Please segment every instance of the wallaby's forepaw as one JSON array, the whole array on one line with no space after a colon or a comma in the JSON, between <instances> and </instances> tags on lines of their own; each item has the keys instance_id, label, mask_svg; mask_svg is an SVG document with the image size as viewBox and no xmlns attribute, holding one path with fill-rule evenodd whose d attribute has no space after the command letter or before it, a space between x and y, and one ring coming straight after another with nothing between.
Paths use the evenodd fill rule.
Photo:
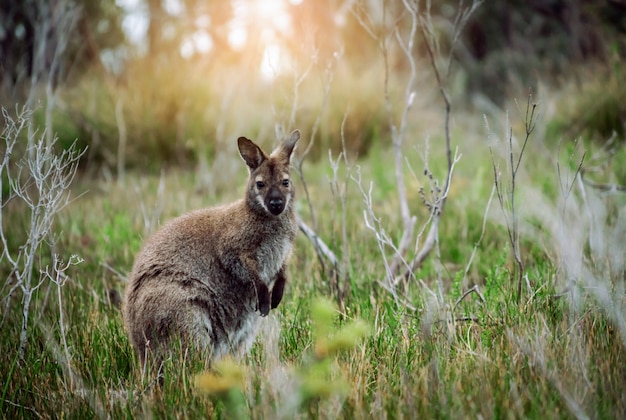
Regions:
<instances>
[{"instance_id":1,"label":"wallaby's forepaw","mask_svg":"<svg viewBox=\"0 0 626 420\"><path fill-rule=\"evenodd\" d=\"M270 310L270 296L268 288L264 284L257 286L258 308L261 316L263 317L267 316Z\"/></svg>"},{"instance_id":2,"label":"wallaby's forepaw","mask_svg":"<svg viewBox=\"0 0 626 420\"><path fill-rule=\"evenodd\" d=\"M284 289L286 281L285 270L284 265L278 273L271 293L271 309L275 309L281 301L283 297Z\"/></svg>"},{"instance_id":3,"label":"wallaby's forepaw","mask_svg":"<svg viewBox=\"0 0 626 420\"><path fill-rule=\"evenodd\" d=\"M263 318L264 317L268 315L270 310L270 306L269 302L265 302L263 303L259 303L259 308L260 314Z\"/></svg>"},{"instance_id":4,"label":"wallaby's forepaw","mask_svg":"<svg viewBox=\"0 0 626 420\"><path fill-rule=\"evenodd\" d=\"M284 286L284 279L281 283L277 282L274 287L271 294L271 309L273 309L277 308L281 301L283 296Z\"/></svg>"},{"instance_id":5,"label":"wallaby's forepaw","mask_svg":"<svg viewBox=\"0 0 626 420\"><path fill-rule=\"evenodd\" d=\"M277 298L276 298L274 294L272 294L271 309L273 309L277 308L282 298L283 297Z\"/></svg>"}]
</instances>

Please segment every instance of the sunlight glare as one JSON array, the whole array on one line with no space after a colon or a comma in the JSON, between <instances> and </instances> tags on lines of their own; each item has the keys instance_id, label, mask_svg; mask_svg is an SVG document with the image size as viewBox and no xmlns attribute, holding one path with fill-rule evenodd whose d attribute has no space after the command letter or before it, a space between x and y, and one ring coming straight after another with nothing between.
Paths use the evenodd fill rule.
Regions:
<instances>
[{"instance_id":1,"label":"sunlight glare","mask_svg":"<svg viewBox=\"0 0 626 420\"><path fill-rule=\"evenodd\" d=\"M284 32L289 29L290 21L290 15L287 13L286 8L285 0L255 0L250 6L250 13L254 18L256 20L267 26L272 30L280 32Z\"/></svg>"},{"instance_id":2,"label":"sunlight glare","mask_svg":"<svg viewBox=\"0 0 626 420\"><path fill-rule=\"evenodd\" d=\"M213 47L213 40L207 32L203 30L195 31L192 36L185 39L183 41L180 48L180 53L183 58L187 59L191 58L195 54L205 54L211 51Z\"/></svg>"},{"instance_id":3,"label":"sunlight glare","mask_svg":"<svg viewBox=\"0 0 626 420\"><path fill-rule=\"evenodd\" d=\"M267 46L264 51L262 60L260 70L261 75L264 80L270 81L276 78L280 70L285 66L283 54L281 53L282 49L277 44L273 44Z\"/></svg>"},{"instance_id":4,"label":"sunlight glare","mask_svg":"<svg viewBox=\"0 0 626 420\"><path fill-rule=\"evenodd\" d=\"M206 31L198 31L193 34L193 39L195 50L200 54L205 54L209 52L213 47L213 43L212 39Z\"/></svg>"},{"instance_id":5,"label":"sunlight glare","mask_svg":"<svg viewBox=\"0 0 626 420\"><path fill-rule=\"evenodd\" d=\"M228 42L234 50L240 50L244 48L247 41L247 33L246 29L242 26L236 26L228 33Z\"/></svg>"},{"instance_id":6,"label":"sunlight glare","mask_svg":"<svg viewBox=\"0 0 626 420\"><path fill-rule=\"evenodd\" d=\"M181 14L184 10L184 4L182 1L178 0L165 0L162 4L163 9L169 14L171 15L175 15L176 16Z\"/></svg>"},{"instance_id":7,"label":"sunlight glare","mask_svg":"<svg viewBox=\"0 0 626 420\"><path fill-rule=\"evenodd\" d=\"M288 52L283 46L284 39L293 36L292 18L287 8L289 4L299 4L297 0L243 0L233 0L234 17L230 24L230 29L228 35L228 41L231 47L236 50L253 49L262 54L259 70L260 76L266 80L273 80L277 75L286 71L289 67Z\"/></svg>"},{"instance_id":8,"label":"sunlight glare","mask_svg":"<svg viewBox=\"0 0 626 420\"><path fill-rule=\"evenodd\" d=\"M192 40L188 39L183 40L183 41L180 47L180 53L183 58L187 59L192 57L194 53L194 48Z\"/></svg>"},{"instance_id":9,"label":"sunlight glare","mask_svg":"<svg viewBox=\"0 0 626 420\"><path fill-rule=\"evenodd\" d=\"M122 28L124 33L132 44L145 46L145 39L149 25L149 19L142 7L142 3L138 0L116 0L116 5L120 7L124 12L122 20Z\"/></svg>"}]
</instances>

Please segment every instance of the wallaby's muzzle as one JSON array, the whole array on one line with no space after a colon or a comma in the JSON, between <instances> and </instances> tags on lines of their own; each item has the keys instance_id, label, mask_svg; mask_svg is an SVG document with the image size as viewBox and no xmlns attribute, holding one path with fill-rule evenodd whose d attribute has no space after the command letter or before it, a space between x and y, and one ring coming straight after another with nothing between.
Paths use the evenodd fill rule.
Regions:
<instances>
[{"instance_id":1,"label":"wallaby's muzzle","mask_svg":"<svg viewBox=\"0 0 626 420\"><path fill-rule=\"evenodd\" d=\"M272 187L269 191L265 199L265 205L271 214L277 216L281 214L285 208L285 199L278 188Z\"/></svg>"}]
</instances>

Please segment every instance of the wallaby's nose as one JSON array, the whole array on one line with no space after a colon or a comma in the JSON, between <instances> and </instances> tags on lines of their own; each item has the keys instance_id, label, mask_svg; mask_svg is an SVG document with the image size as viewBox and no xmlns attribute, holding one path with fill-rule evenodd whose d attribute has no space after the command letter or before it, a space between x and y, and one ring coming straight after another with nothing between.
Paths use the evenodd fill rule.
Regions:
<instances>
[{"instance_id":1,"label":"wallaby's nose","mask_svg":"<svg viewBox=\"0 0 626 420\"><path fill-rule=\"evenodd\" d=\"M285 205L285 201L282 195L279 191L273 189L269 191L266 200L266 204L267 208L272 214L276 216L280 214L284 209Z\"/></svg>"},{"instance_id":2,"label":"wallaby's nose","mask_svg":"<svg viewBox=\"0 0 626 420\"><path fill-rule=\"evenodd\" d=\"M278 197L274 198L270 198L269 202L268 203L268 208L273 215L279 215L284 209L284 201L281 197Z\"/></svg>"}]
</instances>

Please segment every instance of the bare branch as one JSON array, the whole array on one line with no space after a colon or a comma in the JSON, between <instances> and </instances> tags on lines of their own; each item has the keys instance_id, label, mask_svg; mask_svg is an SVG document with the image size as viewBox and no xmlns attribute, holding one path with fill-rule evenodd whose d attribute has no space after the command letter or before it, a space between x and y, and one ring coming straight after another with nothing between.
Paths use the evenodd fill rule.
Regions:
<instances>
[{"instance_id":1,"label":"bare branch","mask_svg":"<svg viewBox=\"0 0 626 420\"><path fill-rule=\"evenodd\" d=\"M127 132L126 123L124 117L123 106L123 102L121 98L118 98L115 108L115 117L118 129L118 135L119 137L117 155L117 174L119 182L123 182L125 175L125 163L127 140Z\"/></svg>"},{"instance_id":2,"label":"bare branch","mask_svg":"<svg viewBox=\"0 0 626 420\"><path fill-rule=\"evenodd\" d=\"M626 185L613 184L601 183L597 183L589 180L584 176L585 172L581 169L580 173L583 183L591 187L600 191L608 193L617 192L626 192Z\"/></svg>"},{"instance_id":3,"label":"bare branch","mask_svg":"<svg viewBox=\"0 0 626 420\"><path fill-rule=\"evenodd\" d=\"M464 292L462 296L455 302L453 310L456 310L456 308L460 303L462 301L468 296L472 293L476 293L479 297L482 302L482 303L486 305L486 300L482 293L480 291L478 285L474 285L473 287Z\"/></svg>"},{"instance_id":4,"label":"bare branch","mask_svg":"<svg viewBox=\"0 0 626 420\"><path fill-rule=\"evenodd\" d=\"M460 159L457 148L452 165L448 173L448 177L446 181L446 186L441 196L437 198L431 210L430 228L424 243L413 259L408 265L407 272L400 276L398 276L394 279L394 283L397 284L409 274L418 269L424 262L432 250L438 238L438 227L442 212L443 203L444 203L448 195L454 168Z\"/></svg>"},{"instance_id":5,"label":"bare branch","mask_svg":"<svg viewBox=\"0 0 626 420\"><path fill-rule=\"evenodd\" d=\"M315 231L311 228L297 215L297 222L300 229L305 235L313 244L315 248L317 253L323 256L335 267L339 267L339 260L331 249L325 244L323 240L319 238Z\"/></svg>"}]
</instances>

